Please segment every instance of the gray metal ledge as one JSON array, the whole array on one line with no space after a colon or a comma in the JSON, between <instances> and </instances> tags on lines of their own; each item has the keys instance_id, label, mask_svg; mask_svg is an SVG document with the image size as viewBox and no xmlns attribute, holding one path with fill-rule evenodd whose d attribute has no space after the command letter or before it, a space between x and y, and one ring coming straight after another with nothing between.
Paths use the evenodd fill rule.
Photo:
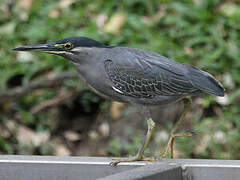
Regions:
<instances>
[{"instance_id":1,"label":"gray metal ledge","mask_svg":"<svg viewBox=\"0 0 240 180\"><path fill-rule=\"evenodd\" d=\"M240 160L211 160L189 159L160 159L156 162L152 163L148 162L144 162L122 163L115 167L109 166L111 160L110 158L88 157L67 157L45 156L30 156L8 155L0 156L0 180L82 180L93 180L95 179L108 180L112 179L117 180L134 180L138 179L151 180L159 179L164 180L234 180L240 180Z\"/></svg>"}]
</instances>

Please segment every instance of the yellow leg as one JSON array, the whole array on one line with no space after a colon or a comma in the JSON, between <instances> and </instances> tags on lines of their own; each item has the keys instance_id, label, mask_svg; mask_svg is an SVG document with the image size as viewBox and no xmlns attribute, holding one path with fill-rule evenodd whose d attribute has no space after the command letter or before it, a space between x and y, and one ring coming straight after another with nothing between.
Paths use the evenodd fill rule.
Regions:
<instances>
[{"instance_id":1,"label":"yellow leg","mask_svg":"<svg viewBox=\"0 0 240 180\"><path fill-rule=\"evenodd\" d=\"M115 166L119 163L121 162L125 162L142 161L155 161L155 158L143 158L143 156L145 149L146 149L152 135L154 131L155 125L154 121L150 118L146 120L148 121L147 122L148 128L147 133L144 140L141 145L136 156L128 158L114 158L112 159L117 161L115 161L110 163L110 165Z\"/></svg>"},{"instance_id":2,"label":"yellow leg","mask_svg":"<svg viewBox=\"0 0 240 180\"><path fill-rule=\"evenodd\" d=\"M188 112L191 106L191 99L187 98L185 98L184 100L183 98L184 106L184 110L180 118L177 122L173 129L172 129L170 137L166 147L164 149L160 155L160 157L165 158L167 155L170 148L171 156L172 159L174 156L174 151L173 147L175 138L180 137L191 137L192 135L192 133L177 134L178 133L176 133L178 129L185 117L187 112Z\"/></svg>"}]
</instances>

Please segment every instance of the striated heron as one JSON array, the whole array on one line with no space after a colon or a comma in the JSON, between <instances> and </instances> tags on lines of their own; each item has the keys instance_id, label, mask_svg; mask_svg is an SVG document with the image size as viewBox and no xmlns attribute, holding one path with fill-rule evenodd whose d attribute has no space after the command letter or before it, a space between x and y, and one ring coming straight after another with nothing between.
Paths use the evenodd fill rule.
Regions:
<instances>
[{"instance_id":1,"label":"striated heron","mask_svg":"<svg viewBox=\"0 0 240 180\"><path fill-rule=\"evenodd\" d=\"M165 157L170 149L173 158L173 148L174 138L182 136L190 136L193 134L178 134L177 130L191 106L191 101L188 96L200 94L204 92L218 96L224 96L224 88L211 74L186 64L182 64L172 60L153 52L131 48L116 46L107 46L94 40L84 37L72 37L48 44L30 45L15 48L12 50L23 51L40 50L49 53L59 55L71 61L76 67L83 80L97 93L106 98L122 102L130 103L138 106L146 119L148 127L146 135L140 147L136 156L128 158L114 158L111 164L116 165L120 162L127 162L145 160L154 162L155 158L144 158L143 154L149 142L155 128L155 124L150 115L148 106L153 105L160 105L164 106L168 104L183 100L184 106L183 113L171 132L171 135L167 144L160 157Z\"/></svg>"}]
</instances>

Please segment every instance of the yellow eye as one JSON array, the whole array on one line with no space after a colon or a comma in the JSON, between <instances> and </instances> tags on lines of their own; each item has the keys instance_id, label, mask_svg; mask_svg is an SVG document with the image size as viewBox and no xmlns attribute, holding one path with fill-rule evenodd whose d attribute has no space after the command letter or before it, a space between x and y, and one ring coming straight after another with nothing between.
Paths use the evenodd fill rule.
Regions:
<instances>
[{"instance_id":1,"label":"yellow eye","mask_svg":"<svg viewBox=\"0 0 240 180\"><path fill-rule=\"evenodd\" d=\"M64 43L64 48L67 50L71 50L73 48L73 44L69 42L65 44Z\"/></svg>"}]
</instances>

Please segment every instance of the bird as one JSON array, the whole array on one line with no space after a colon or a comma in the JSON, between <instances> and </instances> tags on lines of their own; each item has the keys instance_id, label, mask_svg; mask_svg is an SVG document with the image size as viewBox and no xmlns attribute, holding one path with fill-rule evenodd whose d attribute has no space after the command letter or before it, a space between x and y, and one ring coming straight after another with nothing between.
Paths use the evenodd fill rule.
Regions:
<instances>
[{"instance_id":1,"label":"bird","mask_svg":"<svg viewBox=\"0 0 240 180\"><path fill-rule=\"evenodd\" d=\"M12 48L16 51L29 51L36 50L64 57L72 62L76 68L80 76L92 90L104 98L125 103L133 104L138 107L143 116L147 122L147 132L135 156L124 158L112 158L111 165L115 166L120 162L149 161L156 161L155 157L148 158L143 156L149 142L154 131L155 123L151 117L149 107L154 105L165 106L181 101L183 102L184 106L182 114L172 130L167 144L161 154L161 157L166 157L169 151L171 151L171 157L173 157L173 145L175 137L188 136L192 136L192 133L176 133L191 105L191 96L193 96L205 93L217 96L224 96L225 90L221 83L217 80L209 73L187 64L180 63L163 56L155 52L121 46L109 46L87 37L70 37L52 43L28 45Z\"/></svg>"}]
</instances>

